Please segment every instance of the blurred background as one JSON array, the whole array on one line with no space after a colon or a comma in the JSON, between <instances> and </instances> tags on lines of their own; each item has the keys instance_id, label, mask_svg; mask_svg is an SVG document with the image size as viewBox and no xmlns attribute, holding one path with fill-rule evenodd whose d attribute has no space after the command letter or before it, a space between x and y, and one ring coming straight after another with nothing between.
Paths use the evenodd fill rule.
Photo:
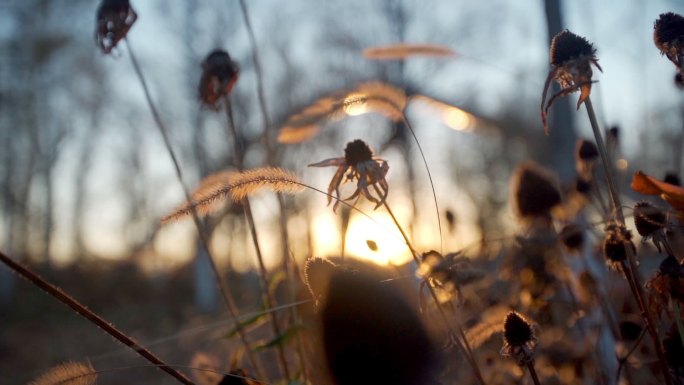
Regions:
<instances>
[{"instance_id":1,"label":"blurred background","mask_svg":"<svg viewBox=\"0 0 684 385\"><path fill-rule=\"evenodd\" d=\"M276 163L297 173L309 185L325 190L335 170L306 168L307 164L342 155L346 142L361 137L389 164L389 201L421 249L440 248L437 215L442 217L445 250L456 250L514 234L516 224L507 202L510 171L521 161L532 158L555 170L564 184L573 182L575 139L591 135L583 107L575 114L576 95L560 100L553 109L550 135L545 137L539 116L542 88L549 70L548 48L551 37L566 27L595 45L603 73L595 72L592 98L604 129L617 127L617 167L625 187L636 169L661 178L668 170L681 174L684 128L682 92L674 86L674 66L653 46L653 21L663 12L684 13L684 3L678 0L538 1L491 0L486 2L385 0L332 2L259 0L248 2L264 76L265 99L273 128L281 127L289 117L321 97L374 79L394 85L414 96L405 111L426 154L441 212L435 213L428 178L417 148L406 128L372 112L327 123L318 136L305 143L278 146ZM202 329L204 338L182 332L221 320L224 311L191 219L161 226L159 221L185 198L122 41L111 55L103 55L95 44L95 0L3 0L0 7L0 250L33 267L143 342L158 341L157 351L187 364L193 350L213 347L217 328ZM251 46L237 2L216 1L172 2L154 0L131 2L139 17L128 35L179 158L185 185L191 188L210 173L234 168L232 137L226 129L226 114L203 108L196 97L202 60L213 48L224 48L240 66L240 77L230 97L248 168L265 165L266 157ZM87 359L112 366L132 357L104 335L43 294L0 267L0 377L21 384L58 362ZM322 194L309 191L286 199L292 256L301 262L308 256L336 256L343 252L384 265L406 263L410 257L387 216L366 202L359 206L384 226L344 210L334 214ZM245 312L257 309L258 291L255 256L241 210L228 208L206 220L211 233L211 248ZM252 203L268 268L278 267L282 253L277 222L278 202L272 193L259 194ZM414 57L396 61L372 60L362 56L365 49L402 42L441 45L456 52L450 57ZM166 380L151 375L150 382Z\"/></svg>"}]
</instances>

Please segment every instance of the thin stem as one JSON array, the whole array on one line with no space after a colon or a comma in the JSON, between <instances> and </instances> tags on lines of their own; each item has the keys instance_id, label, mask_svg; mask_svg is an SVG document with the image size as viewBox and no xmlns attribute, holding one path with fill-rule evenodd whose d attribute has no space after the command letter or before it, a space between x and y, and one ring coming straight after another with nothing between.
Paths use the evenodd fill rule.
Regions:
<instances>
[{"instance_id":1,"label":"thin stem","mask_svg":"<svg viewBox=\"0 0 684 385\"><path fill-rule=\"evenodd\" d=\"M119 330L109 322L87 308L75 299L58 287L46 281L41 277L0 251L0 261L22 277L72 309L92 323L99 327L108 334L137 353L150 362L158 366L164 371L182 383L188 385L195 385L192 381L183 374L170 367L151 352L145 348L141 346L131 338Z\"/></svg>"},{"instance_id":2,"label":"thin stem","mask_svg":"<svg viewBox=\"0 0 684 385\"><path fill-rule=\"evenodd\" d=\"M236 329L247 354L251 365L255 371L260 377L264 378L263 371L257 363L252 352L243 329L238 320L239 314L237 306L229 289L223 280L217 266L209 247L209 241L197 214L196 208L192 206L191 211L194 222L197 229L201 244L208 257L213 274L217 285L223 297L232 319L234 320ZM156 124L162 136L166 148L172 160L177 177L186 197L187 201L192 202L190 193L183 181L182 173L179 162L172 148L168 132L153 101L146 81L128 38L124 38L131 62L142 86L147 103L151 111Z\"/></svg>"},{"instance_id":3,"label":"thin stem","mask_svg":"<svg viewBox=\"0 0 684 385\"><path fill-rule=\"evenodd\" d=\"M682 345L684 346L684 325L682 321L681 315L681 311L678 300L674 298L670 298L673 304L673 309L675 313L674 319L677 327Z\"/></svg>"},{"instance_id":4,"label":"thin stem","mask_svg":"<svg viewBox=\"0 0 684 385\"><path fill-rule=\"evenodd\" d=\"M260 282L264 295L264 299L267 308L272 308L275 302L270 293L267 277L267 271L264 262L259 243L251 207L248 199L245 199L242 203L245 215L250 230L251 236L256 252L259 265L260 278ZM290 375L282 344L277 344L277 350L278 364L281 371L284 375L287 381L285 382L290 382ZM278 324L276 314L274 313L269 313L270 322L275 339L281 336L280 328Z\"/></svg>"},{"instance_id":5,"label":"thin stem","mask_svg":"<svg viewBox=\"0 0 684 385\"><path fill-rule=\"evenodd\" d=\"M442 229L440 213L434 185L429 167L421 145L410 123L402 111L402 120L409 130L415 141L426 169L431 188L436 213L437 217L438 226L440 241L440 253L444 254L443 253L443 233Z\"/></svg>"},{"instance_id":6,"label":"thin stem","mask_svg":"<svg viewBox=\"0 0 684 385\"><path fill-rule=\"evenodd\" d=\"M529 371L535 385L539 385L541 384L540 382L534 366L534 360L530 360L527 364L528 371Z\"/></svg>"},{"instance_id":7,"label":"thin stem","mask_svg":"<svg viewBox=\"0 0 684 385\"><path fill-rule=\"evenodd\" d=\"M624 271L632 291L636 298L650 335L654 343L666 384L671 385L673 384L666 362L663 348L656 329L651 313L644 300L644 294L642 289L642 285L631 243L630 241L624 241L624 246L627 256L627 263L622 263ZM597 145L602 161L609 191L613 210L619 225L625 227L625 220L620 200L612 172L612 166L611 159L607 152L596 117L590 97L586 97L585 104Z\"/></svg>"},{"instance_id":8,"label":"thin stem","mask_svg":"<svg viewBox=\"0 0 684 385\"><path fill-rule=\"evenodd\" d=\"M457 327L460 338L456 338L459 348L463 351L465 356L472 368L480 384L485 385L485 383L478 365L477 364L464 332L458 324ZM418 267L420 263L418 258L418 254L412 245L407 235L389 206L385 200L383 204L385 208L403 237L407 246L411 252L411 254ZM428 282L427 287L439 311L441 318L445 324L450 335L455 335L445 311L440 302L432 286ZM379 188L374 184L373 186L378 194L380 194Z\"/></svg>"},{"instance_id":9,"label":"thin stem","mask_svg":"<svg viewBox=\"0 0 684 385\"><path fill-rule=\"evenodd\" d=\"M643 329L642 329L635 343L625 356L622 358L618 358L618 363L619 363L617 371L616 378L617 383L619 383L620 378L622 369L624 365L628 360L628 359L631 355L641 343L645 335L647 330L645 328Z\"/></svg>"}]
</instances>

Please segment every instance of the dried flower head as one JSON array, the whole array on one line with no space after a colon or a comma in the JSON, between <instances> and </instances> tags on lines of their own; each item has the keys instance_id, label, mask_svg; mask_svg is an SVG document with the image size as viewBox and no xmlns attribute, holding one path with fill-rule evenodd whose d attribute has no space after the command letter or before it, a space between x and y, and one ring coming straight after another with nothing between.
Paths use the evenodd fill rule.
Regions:
<instances>
[{"instance_id":1,"label":"dried flower head","mask_svg":"<svg viewBox=\"0 0 684 385\"><path fill-rule=\"evenodd\" d=\"M533 162L525 162L517 167L512 180L512 195L515 212L522 218L547 217L550 215L550 210L561 202L561 195L554 176L551 172Z\"/></svg>"},{"instance_id":2,"label":"dried flower head","mask_svg":"<svg viewBox=\"0 0 684 385\"><path fill-rule=\"evenodd\" d=\"M198 90L200 101L209 107L215 109L218 101L223 97L228 95L232 89L238 78L239 70L238 64L234 62L226 51L220 49L216 49L209 54L202 63L203 70Z\"/></svg>"},{"instance_id":3,"label":"dried flower head","mask_svg":"<svg viewBox=\"0 0 684 385\"><path fill-rule=\"evenodd\" d=\"M130 5L129 0L103 0L100 5L97 11L97 17L96 39L98 44L104 53L108 55L121 39L125 38L129 30L137 19L137 15Z\"/></svg>"},{"instance_id":4,"label":"dried flower head","mask_svg":"<svg viewBox=\"0 0 684 385\"><path fill-rule=\"evenodd\" d=\"M543 91L541 106L541 115L545 131L548 135L548 128L547 119L548 111L552 104L560 97L568 95L577 91L581 92L577 105L577 109L588 98L591 91L592 77L593 73L591 68L592 64L602 71L595 54L596 51L592 44L585 39L565 29L553 37L550 49L550 61L552 68L547 77ZM546 104L546 95L553 79L560 85L561 90L550 98Z\"/></svg>"},{"instance_id":5,"label":"dried flower head","mask_svg":"<svg viewBox=\"0 0 684 385\"><path fill-rule=\"evenodd\" d=\"M650 237L656 232L664 229L667 224L667 218L665 212L647 201L639 201L634 206L633 213L635 226L639 234L644 237Z\"/></svg>"},{"instance_id":6,"label":"dried flower head","mask_svg":"<svg viewBox=\"0 0 684 385\"><path fill-rule=\"evenodd\" d=\"M630 232L622 225L611 223L606 228L605 233L605 237L603 245L603 252L606 259L606 264L611 268L618 271L622 271L622 265L627 259L628 247L630 247L633 254L636 254L636 248L631 240L632 236Z\"/></svg>"},{"instance_id":7,"label":"dried flower head","mask_svg":"<svg viewBox=\"0 0 684 385\"><path fill-rule=\"evenodd\" d=\"M667 298L672 298L684 302L684 267L674 256L670 255L662 261L656 274L647 282L646 286L654 292L654 294L660 296L663 302L667 303Z\"/></svg>"},{"instance_id":8,"label":"dried flower head","mask_svg":"<svg viewBox=\"0 0 684 385\"><path fill-rule=\"evenodd\" d=\"M588 140L582 139L578 139L576 146L576 158L583 161L592 161L598 159L599 153L595 144Z\"/></svg>"},{"instance_id":9,"label":"dried flower head","mask_svg":"<svg viewBox=\"0 0 684 385\"><path fill-rule=\"evenodd\" d=\"M680 62L681 56L684 55L684 17L678 14L670 12L660 15L654 24L654 42L656 46L660 51L662 55L666 55L679 69L684 63Z\"/></svg>"},{"instance_id":10,"label":"dried flower head","mask_svg":"<svg viewBox=\"0 0 684 385\"><path fill-rule=\"evenodd\" d=\"M671 184L677 186L681 186L681 181L678 174L674 172L667 172L663 180L666 183Z\"/></svg>"},{"instance_id":11,"label":"dried flower head","mask_svg":"<svg viewBox=\"0 0 684 385\"><path fill-rule=\"evenodd\" d=\"M583 245L584 241L584 232L581 226L575 223L571 223L563 227L559 234L559 238L563 244L568 250L575 251L580 251Z\"/></svg>"},{"instance_id":12,"label":"dried flower head","mask_svg":"<svg viewBox=\"0 0 684 385\"><path fill-rule=\"evenodd\" d=\"M533 326L525 317L514 311L508 313L504 322L504 345L500 353L505 356L509 356L515 358L519 365L524 365L533 359L533 355L537 342Z\"/></svg>"},{"instance_id":13,"label":"dried flower head","mask_svg":"<svg viewBox=\"0 0 684 385\"><path fill-rule=\"evenodd\" d=\"M576 179L575 186L575 191L582 194L588 195L591 191L592 183L590 180L586 180L580 177Z\"/></svg>"},{"instance_id":14,"label":"dried flower head","mask_svg":"<svg viewBox=\"0 0 684 385\"><path fill-rule=\"evenodd\" d=\"M460 252L450 253L443 255L436 251L432 250L421 255L421 262L416 274L425 280L421 286L421 290L425 284L429 284L435 289L438 299L442 302L446 302L451 300L457 295L461 298L461 287L484 278L485 274L484 271L472 267L469 258L462 256Z\"/></svg>"},{"instance_id":15,"label":"dried flower head","mask_svg":"<svg viewBox=\"0 0 684 385\"><path fill-rule=\"evenodd\" d=\"M345 149L345 157L327 159L320 162L308 165L311 167L319 167L336 166L337 170L330 183L328 189L328 205L333 200L333 191L337 200L332 209L336 212L340 199L340 185L346 181L357 181L357 186L355 192L349 197L343 200L350 200L362 195L372 202L376 203L376 209L384 203L388 193L388 184L386 180L386 175L389 169L388 163L384 160L373 156L372 151L368 145L360 139L357 139L348 143ZM372 185L376 191L375 195L368 190Z\"/></svg>"}]
</instances>

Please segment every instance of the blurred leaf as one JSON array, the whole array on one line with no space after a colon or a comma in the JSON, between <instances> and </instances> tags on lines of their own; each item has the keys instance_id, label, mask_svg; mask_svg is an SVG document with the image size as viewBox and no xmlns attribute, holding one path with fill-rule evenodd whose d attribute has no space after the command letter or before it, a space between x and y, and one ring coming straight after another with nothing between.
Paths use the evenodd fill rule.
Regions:
<instances>
[{"instance_id":1,"label":"blurred leaf","mask_svg":"<svg viewBox=\"0 0 684 385\"><path fill-rule=\"evenodd\" d=\"M639 171L634 174L631 184L631 188L635 191L647 195L657 195L668 203L671 207L677 211L680 219L684 219L684 188L682 187L667 183L661 181L640 171Z\"/></svg>"},{"instance_id":2,"label":"blurred leaf","mask_svg":"<svg viewBox=\"0 0 684 385\"><path fill-rule=\"evenodd\" d=\"M271 295L273 295L277 289L280 283L284 282L286 280L287 276L285 272L281 270L279 270L275 274L274 273L270 279L268 290Z\"/></svg>"},{"instance_id":3,"label":"blurred leaf","mask_svg":"<svg viewBox=\"0 0 684 385\"><path fill-rule=\"evenodd\" d=\"M294 337L299 330L302 329L302 325L296 324L287 329L285 332L264 344L255 346L254 349L255 352L261 351L270 348L283 345L287 343L292 337Z\"/></svg>"},{"instance_id":4,"label":"blurred leaf","mask_svg":"<svg viewBox=\"0 0 684 385\"><path fill-rule=\"evenodd\" d=\"M376 252L378 251L378 247L376 242L372 240L366 240L367 245L371 251Z\"/></svg>"},{"instance_id":5,"label":"blurred leaf","mask_svg":"<svg viewBox=\"0 0 684 385\"><path fill-rule=\"evenodd\" d=\"M246 320L239 322L238 324L240 328L245 329L250 326L254 327L258 326L266 320L267 314L265 313L260 313ZM230 338L234 336L238 331L238 327L234 327L227 333L226 338Z\"/></svg>"}]
</instances>

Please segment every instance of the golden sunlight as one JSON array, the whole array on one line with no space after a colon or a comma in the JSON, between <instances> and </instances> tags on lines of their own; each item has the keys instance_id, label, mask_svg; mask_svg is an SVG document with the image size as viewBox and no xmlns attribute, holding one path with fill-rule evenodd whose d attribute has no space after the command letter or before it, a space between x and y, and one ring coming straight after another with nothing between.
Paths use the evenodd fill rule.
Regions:
<instances>
[{"instance_id":1,"label":"golden sunlight","mask_svg":"<svg viewBox=\"0 0 684 385\"><path fill-rule=\"evenodd\" d=\"M471 130L472 119L470 114L456 107L449 107L444 110L442 114L442 119L446 125L453 129L460 131L466 131L466 132Z\"/></svg>"},{"instance_id":2,"label":"golden sunlight","mask_svg":"<svg viewBox=\"0 0 684 385\"><path fill-rule=\"evenodd\" d=\"M367 95L360 93L351 93L345 98L344 103L344 110L347 115L354 116L360 115L366 113L370 111L368 106L364 99Z\"/></svg>"},{"instance_id":3,"label":"golden sunlight","mask_svg":"<svg viewBox=\"0 0 684 385\"><path fill-rule=\"evenodd\" d=\"M403 264L411 260L411 256L409 251L399 232L396 228L391 218L387 213L373 213L374 221L362 215L355 215L351 218L346 240L346 251L349 256L367 260L383 266L388 264L399 265ZM375 251L371 249L370 245L375 245Z\"/></svg>"}]
</instances>

